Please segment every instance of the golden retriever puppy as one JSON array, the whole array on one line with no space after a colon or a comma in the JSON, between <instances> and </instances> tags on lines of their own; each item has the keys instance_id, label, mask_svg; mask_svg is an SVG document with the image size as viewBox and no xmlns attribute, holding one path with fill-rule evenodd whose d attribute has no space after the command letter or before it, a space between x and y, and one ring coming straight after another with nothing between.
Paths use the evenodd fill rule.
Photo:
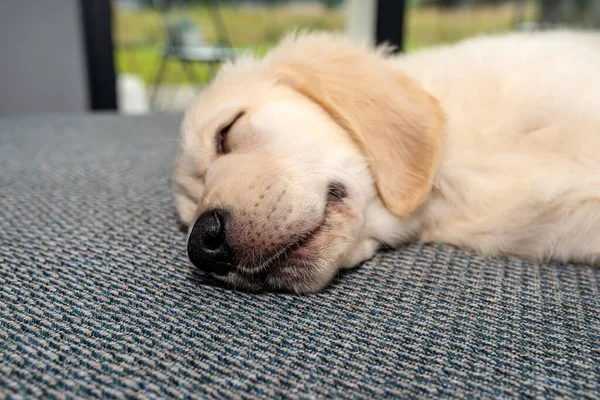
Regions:
<instances>
[{"instance_id":1,"label":"golden retriever puppy","mask_svg":"<svg viewBox=\"0 0 600 400\"><path fill-rule=\"evenodd\" d=\"M327 34L290 35L262 60L246 57L223 67L211 86L204 90L185 116L175 175L175 202L182 221L189 226L188 253L192 263L233 286L252 290L275 289L304 293L323 289L340 269L352 268L373 255L383 244L393 248L409 241L449 243L487 255L514 254L532 259L600 263L600 40L593 34L563 31L474 38L463 43L395 57L383 49L370 49Z\"/></svg>"}]
</instances>

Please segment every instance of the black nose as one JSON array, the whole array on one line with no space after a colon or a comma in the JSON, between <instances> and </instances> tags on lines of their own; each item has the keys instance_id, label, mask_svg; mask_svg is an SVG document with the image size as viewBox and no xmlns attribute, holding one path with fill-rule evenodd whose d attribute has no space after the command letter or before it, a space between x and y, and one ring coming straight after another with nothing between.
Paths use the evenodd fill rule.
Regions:
<instances>
[{"instance_id":1,"label":"black nose","mask_svg":"<svg viewBox=\"0 0 600 400\"><path fill-rule=\"evenodd\" d=\"M233 256L231 247L227 244L227 213L219 210L212 210L202 213L194 224L188 240L188 255L192 263L197 267L208 272L213 272L220 275L224 275L233 269Z\"/></svg>"}]
</instances>

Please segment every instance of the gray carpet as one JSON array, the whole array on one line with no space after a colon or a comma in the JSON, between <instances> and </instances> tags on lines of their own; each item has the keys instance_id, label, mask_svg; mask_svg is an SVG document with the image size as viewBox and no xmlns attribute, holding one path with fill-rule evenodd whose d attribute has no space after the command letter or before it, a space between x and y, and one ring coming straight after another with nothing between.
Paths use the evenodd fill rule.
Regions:
<instances>
[{"instance_id":1,"label":"gray carpet","mask_svg":"<svg viewBox=\"0 0 600 400\"><path fill-rule=\"evenodd\" d=\"M354 272L344 276L324 293L307 296L238 293L218 286L189 268L185 253L185 234L179 231L172 202L170 184L180 116L122 117L100 116L0 118L0 398L296 398L473 397L600 398L600 271L585 266L529 263L516 259L485 260L451 247L411 245L394 252L381 253Z\"/></svg>"}]
</instances>

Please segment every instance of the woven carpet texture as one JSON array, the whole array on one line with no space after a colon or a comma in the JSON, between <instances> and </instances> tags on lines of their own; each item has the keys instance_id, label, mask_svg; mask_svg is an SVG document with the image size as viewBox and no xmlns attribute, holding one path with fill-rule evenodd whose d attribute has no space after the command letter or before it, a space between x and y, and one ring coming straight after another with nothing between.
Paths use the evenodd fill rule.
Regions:
<instances>
[{"instance_id":1,"label":"woven carpet texture","mask_svg":"<svg viewBox=\"0 0 600 400\"><path fill-rule=\"evenodd\" d=\"M600 270L581 265L537 264L513 258L487 260L452 247L415 245L380 253L321 293L303 296L272 293L252 294L227 290L189 267L185 251L185 235L178 226L171 193L171 179L181 115L122 117L105 114L90 116L51 116L0 118L0 398L242 398L577 398L600 399Z\"/></svg>"}]
</instances>

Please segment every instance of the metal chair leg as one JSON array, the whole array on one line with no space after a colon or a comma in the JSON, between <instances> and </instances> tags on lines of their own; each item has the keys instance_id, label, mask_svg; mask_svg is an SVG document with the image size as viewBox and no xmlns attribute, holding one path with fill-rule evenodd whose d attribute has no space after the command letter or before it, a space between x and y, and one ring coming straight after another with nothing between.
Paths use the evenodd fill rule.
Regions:
<instances>
[{"instance_id":1,"label":"metal chair leg","mask_svg":"<svg viewBox=\"0 0 600 400\"><path fill-rule=\"evenodd\" d=\"M151 96L150 101L150 105L153 110L155 105L155 104L159 86L162 81L167 69L167 57L166 55L162 57L161 61L156 77L154 81L154 85Z\"/></svg>"},{"instance_id":2,"label":"metal chair leg","mask_svg":"<svg viewBox=\"0 0 600 400\"><path fill-rule=\"evenodd\" d=\"M192 85L198 85L200 82L199 76L197 75L196 71L193 70L193 66L191 62L187 61L182 61L181 63L182 67L188 78L188 79Z\"/></svg>"}]
</instances>

